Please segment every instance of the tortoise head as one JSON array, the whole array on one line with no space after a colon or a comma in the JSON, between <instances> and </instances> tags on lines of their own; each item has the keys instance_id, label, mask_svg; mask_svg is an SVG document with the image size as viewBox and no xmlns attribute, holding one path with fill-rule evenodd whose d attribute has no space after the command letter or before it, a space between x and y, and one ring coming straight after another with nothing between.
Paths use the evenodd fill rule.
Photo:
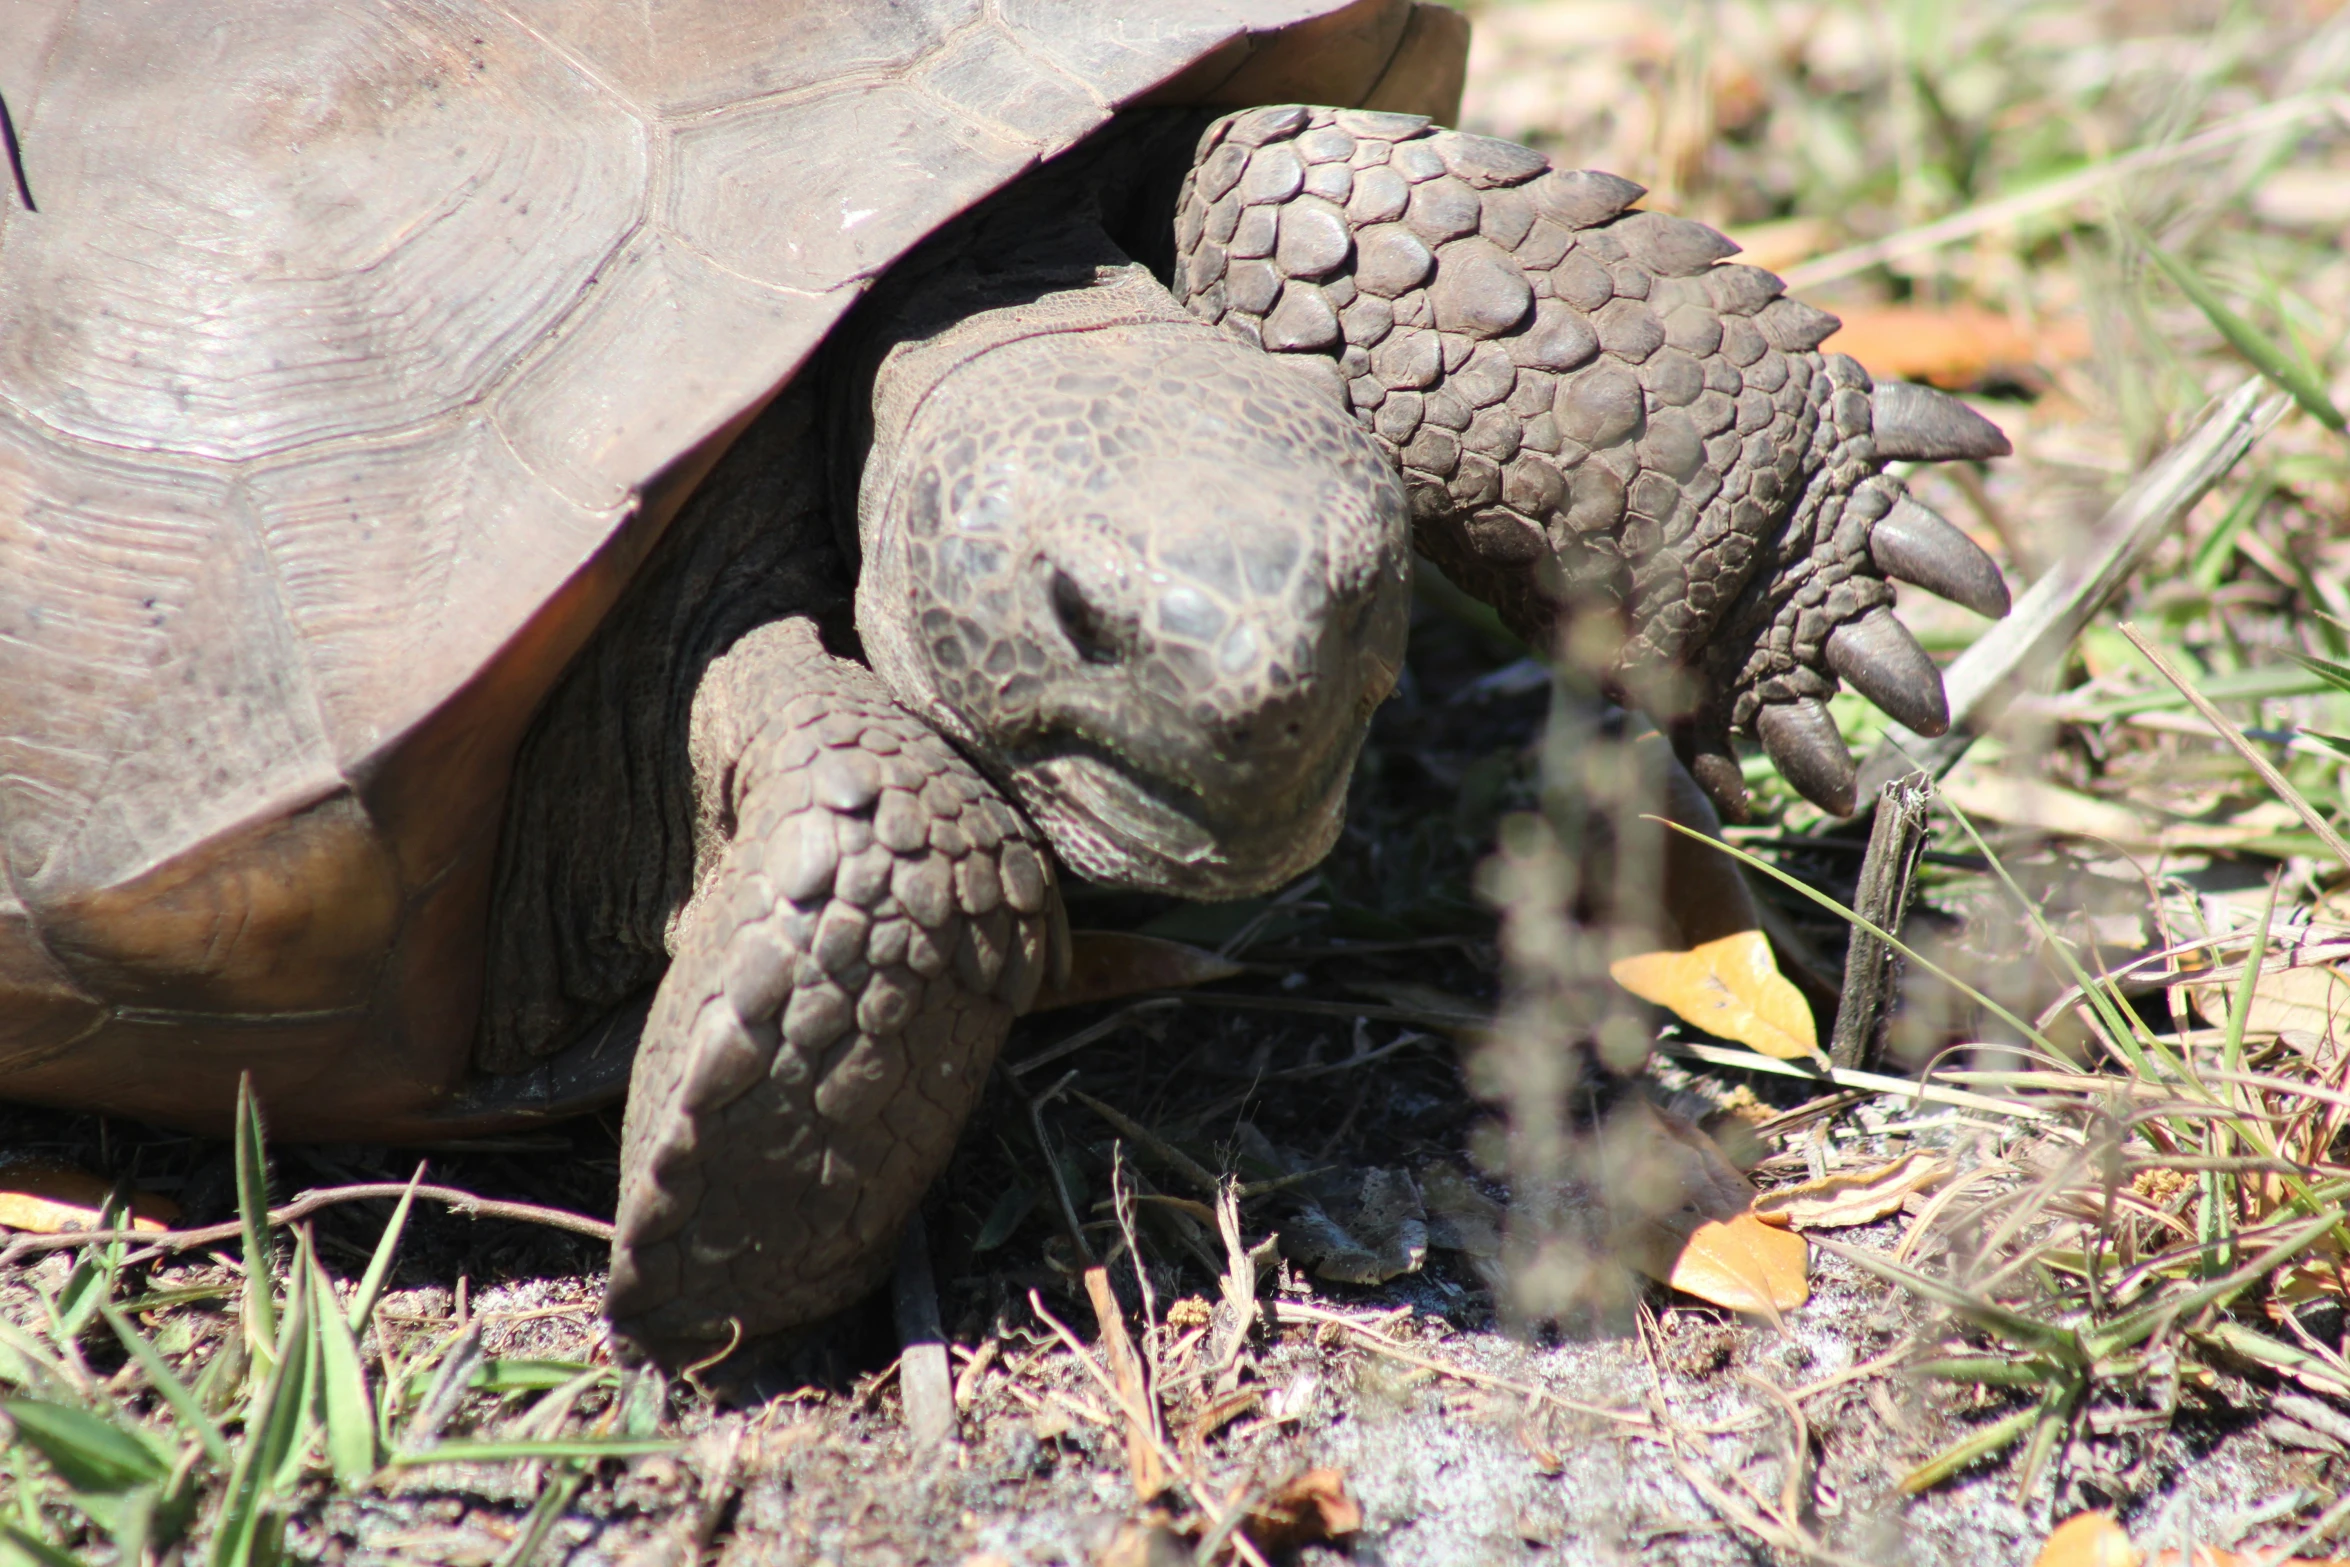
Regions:
<instances>
[{"instance_id":1,"label":"tortoise head","mask_svg":"<svg viewBox=\"0 0 2350 1567\"><path fill-rule=\"evenodd\" d=\"M876 436L862 486L857 624L868 656L897 693L1008 787L1074 870L1099 882L1214 899L1269 890L1322 858L1339 834L1348 778L1374 708L1391 690L1401 664L1409 606L1407 505L1398 479L1339 403L1335 384L1187 321L1126 319L1084 330L996 324L983 351L944 352L935 338L876 381Z\"/></svg>"}]
</instances>

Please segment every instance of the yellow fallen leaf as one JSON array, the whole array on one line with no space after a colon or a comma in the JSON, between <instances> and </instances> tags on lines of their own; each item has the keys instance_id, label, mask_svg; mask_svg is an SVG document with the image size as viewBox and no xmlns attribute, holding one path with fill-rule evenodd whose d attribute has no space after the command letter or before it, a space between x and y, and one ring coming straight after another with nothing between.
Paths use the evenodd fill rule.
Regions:
<instances>
[{"instance_id":1,"label":"yellow fallen leaf","mask_svg":"<svg viewBox=\"0 0 2350 1567\"><path fill-rule=\"evenodd\" d=\"M27 1155L0 1160L0 1229L47 1234L97 1228L111 1186L104 1179L80 1167L41 1156ZM178 1214L178 1205L165 1198L149 1193L133 1193L131 1229L163 1231Z\"/></svg>"},{"instance_id":2,"label":"yellow fallen leaf","mask_svg":"<svg viewBox=\"0 0 2350 1567\"><path fill-rule=\"evenodd\" d=\"M1836 1173L1763 1194L1756 1199L1752 1210L1763 1222L1797 1229L1849 1227L1869 1223L1899 1210L1909 1196L1944 1181L1951 1172L1947 1161L1922 1151L1915 1151L1871 1170Z\"/></svg>"},{"instance_id":3,"label":"yellow fallen leaf","mask_svg":"<svg viewBox=\"0 0 2350 1567\"><path fill-rule=\"evenodd\" d=\"M1677 1289L1728 1309L1773 1317L1804 1304L1808 1297L1808 1246L1801 1236L1763 1223L1750 1212L1703 1224L1692 1233L1670 1272L1668 1282Z\"/></svg>"},{"instance_id":4,"label":"yellow fallen leaf","mask_svg":"<svg viewBox=\"0 0 2350 1567\"><path fill-rule=\"evenodd\" d=\"M1695 1026L1781 1060L1819 1055L1815 1020L1801 993L1778 971L1766 937L1758 929L1734 933L1681 952L1653 952L1619 960L1610 966L1611 977L1631 994L1668 1009Z\"/></svg>"},{"instance_id":5,"label":"yellow fallen leaf","mask_svg":"<svg viewBox=\"0 0 2350 1567\"><path fill-rule=\"evenodd\" d=\"M2034 1567L2138 1567L2144 1558L2109 1512L2085 1512L2076 1515L2054 1528L2034 1561Z\"/></svg>"},{"instance_id":6,"label":"yellow fallen leaf","mask_svg":"<svg viewBox=\"0 0 2350 1567\"><path fill-rule=\"evenodd\" d=\"M1127 932L1080 931L1072 933L1070 971L1062 984L1043 986L1029 1010L1036 1012L1124 998L1157 990L1189 988L1245 973L1245 966L1184 943Z\"/></svg>"}]
</instances>

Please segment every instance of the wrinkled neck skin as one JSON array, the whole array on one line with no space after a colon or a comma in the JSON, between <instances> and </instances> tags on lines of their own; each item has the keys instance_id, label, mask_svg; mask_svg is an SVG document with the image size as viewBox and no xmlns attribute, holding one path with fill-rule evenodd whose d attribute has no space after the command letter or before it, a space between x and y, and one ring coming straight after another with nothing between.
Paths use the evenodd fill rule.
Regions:
<instances>
[{"instance_id":1,"label":"wrinkled neck skin","mask_svg":"<svg viewBox=\"0 0 2350 1567\"><path fill-rule=\"evenodd\" d=\"M1318 861L1337 839L1349 776L1374 708L1390 692L1401 662L1409 595L1406 505L1399 481L1347 413L1328 367L1279 361L1195 321L1079 216L1054 235L1020 229L1030 264L987 274L951 257L903 292L912 304L868 339L870 435L859 480L857 625L866 656L902 702L937 726L1015 796L1073 870L1097 882L1216 900L1266 892ZM964 242L992 262L984 226Z\"/></svg>"}]
</instances>

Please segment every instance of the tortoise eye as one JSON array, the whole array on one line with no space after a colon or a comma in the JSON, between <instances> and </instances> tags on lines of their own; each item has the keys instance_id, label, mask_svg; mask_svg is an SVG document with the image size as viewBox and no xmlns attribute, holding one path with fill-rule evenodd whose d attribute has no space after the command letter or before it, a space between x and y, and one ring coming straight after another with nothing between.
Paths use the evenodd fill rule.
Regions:
<instances>
[{"instance_id":1,"label":"tortoise eye","mask_svg":"<svg viewBox=\"0 0 2350 1567\"><path fill-rule=\"evenodd\" d=\"M1093 664L1111 664L1120 661L1123 651L1109 621L1086 596L1081 586L1064 570L1054 568L1049 585L1049 599L1060 630L1084 661Z\"/></svg>"}]
</instances>

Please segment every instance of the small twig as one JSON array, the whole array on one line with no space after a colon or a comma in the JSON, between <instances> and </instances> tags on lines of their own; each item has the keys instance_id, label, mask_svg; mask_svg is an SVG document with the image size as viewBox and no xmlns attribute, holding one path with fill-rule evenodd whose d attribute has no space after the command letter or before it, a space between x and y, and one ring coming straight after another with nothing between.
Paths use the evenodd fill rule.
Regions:
<instances>
[{"instance_id":1,"label":"small twig","mask_svg":"<svg viewBox=\"0 0 2350 1567\"><path fill-rule=\"evenodd\" d=\"M1083 1231L1083 1226L1067 1187L1052 1141L1043 1121L1043 1107L1065 1090L1078 1074L1073 1069L1063 1075L1052 1087L1026 1101L1032 1132L1045 1166L1046 1174L1068 1237L1081 1265L1091 1266L1098 1260Z\"/></svg>"},{"instance_id":2,"label":"small twig","mask_svg":"<svg viewBox=\"0 0 2350 1567\"><path fill-rule=\"evenodd\" d=\"M893 1282L894 1314L902 1348L898 1378L907 1424L916 1450L932 1448L956 1434L956 1406L950 1374L945 1332L941 1323L924 1220L917 1209L901 1237Z\"/></svg>"},{"instance_id":3,"label":"small twig","mask_svg":"<svg viewBox=\"0 0 2350 1567\"><path fill-rule=\"evenodd\" d=\"M1049 1404L1060 1406L1064 1410L1107 1430L1119 1429L1120 1424L1118 1417L1074 1395L1048 1388L1042 1396L1030 1392L1013 1381L1007 1381L1006 1389L1016 1400L1041 1413Z\"/></svg>"},{"instance_id":4,"label":"small twig","mask_svg":"<svg viewBox=\"0 0 2350 1567\"><path fill-rule=\"evenodd\" d=\"M969 1406L975 1396L985 1374L1000 1354L1001 1341L992 1337L981 1342L976 1350L969 1352L965 1365L957 1376L952 1389L953 1402L958 1410Z\"/></svg>"},{"instance_id":5,"label":"small twig","mask_svg":"<svg viewBox=\"0 0 2350 1567\"><path fill-rule=\"evenodd\" d=\"M1798 1404L1786 1390L1751 1372L1740 1372L1741 1379L1763 1391L1786 1412L1792 1427L1781 1488L1780 1513L1791 1522L1802 1518L1810 1449L1809 1426Z\"/></svg>"},{"instance_id":6,"label":"small twig","mask_svg":"<svg viewBox=\"0 0 2350 1567\"><path fill-rule=\"evenodd\" d=\"M1115 1108L1081 1090L1071 1088L1068 1095L1090 1109L1114 1129L1182 1176L1211 1199L1219 1188L1218 1178L1177 1147Z\"/></svg>"},{"instance_id":7,"label":"small twig","mask_svg":"<svg viewBox=\"0 0 2350 1567\"><path fill-rule=\"evenodd\" d=\"M1875 1096L1866 1090L1846 1089L1827 1094L1753 1124L1753 1131L1759 1137L1768 1139L1786 1135L1816 1121L1836 1115Z\"/></svg>"},{"instance_id":8,"label":"small twig","mask_svg":"<svg viewBox=\"0 0 2350 1567\"><path fill-rule=\"evenodd\" d=\"M1038 1291L1031 1289L1028 1299L1033 1313L1062 1342L1083 1369L1097 1382L1126 1416L1126 1426L1130 1436L1138 1434L1149 1442L1163 1468L1183 1479L1194 1500L1213 1523L1220 1523L1225 1513L1202 1482L1163 1441L1147 1411L1129 1404L1117 1380L1067 1327L1046 1308Z\"/></svg>"},{"instance_id":9,"label":"small twig","mask_svg":"<svg viewBox=\"0 0 2350 1567\"><path fill-rule=\"evenodd\" d=\"M1899 955L1869 928L1900 933L1920 855L1926 841L1934 785L1924 773L1887 781L1880 790L1868 848L1861 867L1854 908L1862 920L1851 928L1842 989L1831 1038L1830 1061L1838 1068L1872 1070L1878 1065L1881 1028L1892 1009L1901 972Z\"/></svg>"},{"instance_id":10,"label":"small twig","mask_svg":"<svg viewBox=\"0 0 2350 1567\"><path fill-rule=\"evenodd\" d=\"M1016 1062L1006 1064L1005 1069L1016 1078L1107 1038L1126 1025L1143 1020L1147 1016L1169 1011L1179 1004L1179 998L1172 996L1155 996L1135 1001L1106 1017Z\"/></svg>"},{"instance_id":11,"label":"small twig","mask_svg":"<svg viewBox=\"0 0 2350 1567\"><path fill-rule=\"evenodd\" d=\"M2053 1120L2051 1112L2020 1101L1973 1094L1908 1079L1839 1068L1824 1071L1806 1062L1767 1057L1752 1051L1660 1039L1653 1048L1659 1054L1722 1066L1829 1083L1890 1097L1945 1104L2031 1120Z\"/></svg>"},{"instance_id":12,"label":"small twig","mask_svg":"<svg viewBox=\"0 0 2350 1567\"><path fill-rule=\"evenodd\" d=\"M1138 1356L1104 1265L1086 1268L1083 1280L1100 1330L1101 1344L1117 1386L1119 1404L1127 1416L1127 1458L1138 1498L1146 1503L1166 1489L1166 1477L1157 1452L1163 1443ZM1138 1273L1143 1264L1135 1258Z\"/></svg>"},{"instance_id":13,"label":"small twig","mask_svg":"<svg viewBox=\"0 0 2350 1567\"><path fill-rule=\"evenodd\" d=\"M180 1231L111 1230L66 1232L50 1235L18 1234L0 1249L0 1268L22 1257L58 1249L116 1242L132 1242L156 1252L173 1252L218 1244L241 1236L241 1220ZM547 1225L608 1242L614 1237L614 1226L608 1221L541 1205L489 1199L452 1187L421 1185L414 1188L417 1197L435 1200L466 1217L503 1219ZM369 1183L304 1192L283 1206L268 1212L265 1222L272 1227L285 1227L331 1206L354 1201L396 1199L411 1189L406 1183Z\"/></svg>"},{"instance_id":14,"label":"small twig","mask_svg":"<svg viewBox=\"0 0 2350 1567\"><path fill-rule=\"evenodd\" d=\"M1340 1002L1303 997L1250 995L1230 992L1198 991L1175 998L1195 1004L1250 1010L1260 1010L1407 1024L1443 1030L1492 1027L1492 1018L1480 1012L1440 1012L1429 1009L1370 1003ZM1407 1041L1400 1040L1380 1049L1391 1051ZM1361 1065L1362 1060L1350 1060L1333 1066Z\"/></svg>"}]
</instances>

